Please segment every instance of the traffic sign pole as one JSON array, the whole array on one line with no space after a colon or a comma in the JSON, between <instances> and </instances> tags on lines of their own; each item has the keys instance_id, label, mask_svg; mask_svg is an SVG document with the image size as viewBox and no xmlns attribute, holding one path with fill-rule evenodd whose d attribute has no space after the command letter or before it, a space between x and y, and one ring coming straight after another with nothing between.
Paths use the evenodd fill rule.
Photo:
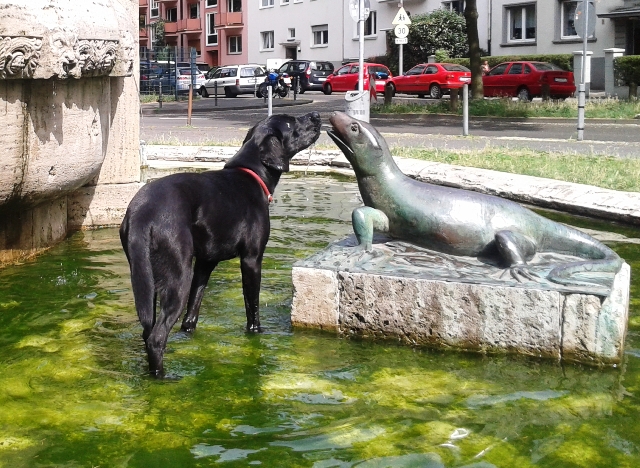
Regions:
<instances>
[{"instance_id":1,"label":"traffic sign pole","mask_svg":"<svg viewBox=\"0 0 640 468\"><path fill-rule=\"evenodd\" d=\"M408 25L411 24L411 21L403 7L403 0L400 0L400 7L397 14L391 24L396 26L395 31L396 39L395 43L399 45L399 74L402 75L403 73L403 44L408 42L406 40L402 41L398 41L398 39L406 39L408 32Z\"/></svg>"},{"instance_id":2,"label":"traffic sign pole","mask_svg":"<svg viewBox=\"0 0 640 468\"><path fill-rule=\"evenodd\" d=\"M587 0L583 0L583 10L582 14L583 26L583 50L581 72L581 81L579 85L578 100L578 113L577 136L577 141L583 141L584 137L585 117L585 109L586 99L585 95L586 87L585 83L586 81L586 61L587 57L586 53L587 49L587 42L589 34L588 27L589 5Z\"/></svg>"},{"instance_id":3,"label":"traffic sign pole","mask_svg":"<svg viewBox=\"0 0 640 468\"><path fill-rule=\"evenodd\" d=\"M364 31L365 13L365 9L364 0L359 0L359 19L358 21L359 39L359 89L361 93L364 93Z\"/></svg>"}]
</instances>

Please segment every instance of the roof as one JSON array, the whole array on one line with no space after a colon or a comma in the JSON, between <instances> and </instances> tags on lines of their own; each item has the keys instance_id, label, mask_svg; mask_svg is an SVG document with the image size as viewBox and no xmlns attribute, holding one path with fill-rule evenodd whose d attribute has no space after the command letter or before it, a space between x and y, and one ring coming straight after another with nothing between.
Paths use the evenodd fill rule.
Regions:
<instances>
[{"instance_id":1,"label":"roof","mask_svg":"<svg viewBox=\"0 0 640 468\"><path fill-rule=\"evenodd\" d=\"M635 17L640 18L640 5L636 5L631 7L623 7L612 10L608 13L596 14L600 18L628 18Z\"/></svg>"}]
</instances>

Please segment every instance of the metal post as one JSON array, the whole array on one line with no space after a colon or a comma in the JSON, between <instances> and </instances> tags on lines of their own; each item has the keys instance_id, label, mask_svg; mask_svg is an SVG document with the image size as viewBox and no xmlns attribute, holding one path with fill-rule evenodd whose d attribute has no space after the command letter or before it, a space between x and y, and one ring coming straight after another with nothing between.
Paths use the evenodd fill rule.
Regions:
<instances>
[{"instance_id":1,"label":"metal post","mask_svg":"<svg viewBox=\"0 0 640 468\"><path fill-rule=\"evenodd\" d=\"M463 86L463 136L469 136L469 125L468 98L468 84L465 83Z\"/></svg>"},{"instance_id":2,"label":"metal post","mask_svg":"<svg viewBox=\"0 0 640 468\"><path fill-rule=\"evenodd\" d=\"M403 44L399 44L399 76L403 76ZM403 6L403 0L400 0L399 4L402 9Z\"/></svg>"},{"instance_id":3,"label":"metal post","mask_svg":"<svg viewBox=\"0 0 640 468\"><path fill-rule=\"evenodd\" d=\"M586 85L585 87L586 75L586 56L588 35L588 0L583 0L583 24L584 28L583 37L583 50L581 72L581 80L578 91L579 91L578 98L578 114L577 137L577 141L583 141L584 137L585 119L584 115L585 99L585 93Z\"/></svg>"},{"instance_id":4,"label":"metal post","mask_svg":"<svg viewBox=\"0 0 640 468\"><path fill-rule=\"evenodd\" d=\"M191 126L192 107L193 97L193 87L191 83L189 84L188 99L188 107L187 126Z\"/></svg>"},{"instance_id":5,"label":"metal post","mask_svg":"<svg viewBox=\"0 0 640 468\"><path fill-rule=\"evenodd\" d=\"M267 87L266 88L268 96L267 95L268 109L268 116L271 116L273 112L272 106L273 92L273 85L270 80L269 83Z\"/></svg>"},{"instance_id":6,"label":"metal post","mask_svg":"<svg viewBox=\"0 0 640 468\"><path fill-rule=\"evenodd\" d=\"M163 83L159 82L159 107L161 110L162 106L162 101L163 103L162 96L163 98L162 91L162 84Z\"/></svg>"},{"instance_id":7,"label":"metal post","mask_svg":"<svg viewBox=\"0 0 640 468\"><path fill-rule=\"evenodd\" d=\"M214 101L214 106L217 107L218 105L218 83L216 80L214 83L214 92L215 96Z\"/></svg>"},{"instance_id":8,"label":"metal post","mask_svg":"<svg viewBox=\"0 0 640 468\"><path fill-rule=\"evenodd\" d=\"M293 84L293 98L295 102L297 99L297 92L299 80L299 78L300 77L297 76L293 77L292 86Z\"/></svg>"},{"instance_id":9,"label":"metal post","mask_svg":"<svg viewBox=\"0 0 640 468\"><path fill-rule=\"evenodd\" d=\"M364 20L364 0L359 0L359 15L358 19L359 43L359 77L358 75L359 90L361 93L364 92Z\"/></svg>"}]
</instances>

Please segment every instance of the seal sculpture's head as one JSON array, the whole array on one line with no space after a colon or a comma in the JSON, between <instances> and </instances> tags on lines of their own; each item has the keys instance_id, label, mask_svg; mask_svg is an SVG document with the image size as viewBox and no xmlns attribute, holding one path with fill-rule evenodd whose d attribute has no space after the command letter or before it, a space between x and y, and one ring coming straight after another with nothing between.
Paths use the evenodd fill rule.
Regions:
<instances>
[{"instance_id":1,"label":"seal sculpture's head","mask_svg":"<svg viewBox=\"0 0 640 468\"><path fill-rule=\"evenodd\" d=\"M356 174L366 176L378 174L383 166L389 163L384 154L390 154L386 142L373 126L365 122L353 118L342 112L335 112L329 119L333 129L326 132L342 151L351 164Z\"/></svg>"}]
</instances>

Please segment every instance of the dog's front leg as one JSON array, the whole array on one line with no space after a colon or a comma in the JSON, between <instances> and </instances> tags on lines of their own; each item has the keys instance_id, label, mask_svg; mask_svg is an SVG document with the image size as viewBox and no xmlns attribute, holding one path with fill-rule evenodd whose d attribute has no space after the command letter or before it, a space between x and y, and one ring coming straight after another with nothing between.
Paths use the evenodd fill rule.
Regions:
<instances>
[{"instance_id":1,"label":"dog's front leg","mask_svg":"<svg viewBox=\"0 0 640 468\"><path fill-rule=\"evenodd\" d=\"M244 298L247 321L247 331L252 332L261 332L259 313L259 299L261 280L262 255L255 257L241 257L241 268Z\"/></svg>"}]
</instances>

